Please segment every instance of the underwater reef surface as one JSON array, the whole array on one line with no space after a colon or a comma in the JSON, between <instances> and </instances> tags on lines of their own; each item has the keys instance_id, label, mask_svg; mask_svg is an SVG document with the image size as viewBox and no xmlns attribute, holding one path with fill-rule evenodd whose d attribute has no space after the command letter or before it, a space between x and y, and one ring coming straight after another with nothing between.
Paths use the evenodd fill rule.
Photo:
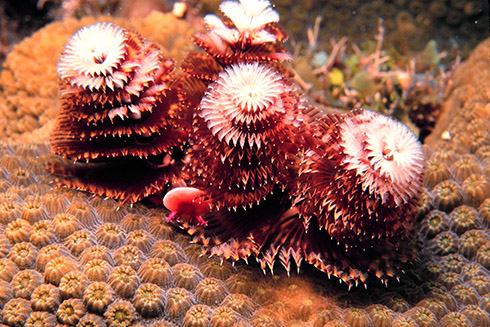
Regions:
<instances>
[{"instance_id":1,"label":"underwater reef surface","mask_svg":"<svg viewBox=\"0 0 490 327\"><path fill-rule=\"evenodd\" d=\"M488 58L489 39L482 43L454 74L441 117L427 146L426 189L418 216L421 253L419 260L407 268L399 282L391 280L387 288L375 279L367 283L367 289L359 288L348 291L346 286L307 266L303 266L299 275L288 276L279 267L274 276L264 275L257 264L232 264L201 256L200 246L189 244L190 238L173 230L165 221L169 212L160 207L142 204L118 206L118 202L67 189L51 187L52 178L43 169L49 154L47 132L57 111L55 59L49 51L43 56L52 62L25 62L34 44L47 44L57 39L52 32L39 37L41 31L17 47L6 61L0 79L2 96L11 100L1 102L0 121L4 121L0 153L0 320L6 326L28 326L43 322L47 324L115 326L323 326L490 326L490 160L490 62ZM81 26L92 23L92 18L65 28L66 35L59 40L59 51L69 35ZM51 71L52 77L39 77L44 71ZM157 36L147 36L152 40L163 43ZM142 27L130 26L143 34ZM34 120L36 125L27 125Z\"/></svg>"}]
</instances>

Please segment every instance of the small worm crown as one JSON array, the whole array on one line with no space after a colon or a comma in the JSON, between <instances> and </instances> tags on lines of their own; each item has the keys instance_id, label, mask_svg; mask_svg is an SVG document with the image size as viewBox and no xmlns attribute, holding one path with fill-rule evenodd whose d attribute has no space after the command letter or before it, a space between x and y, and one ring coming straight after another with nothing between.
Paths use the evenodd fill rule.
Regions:
<instances>
[{"instance_id":1,"label":"small worm crown","mask_svg":"<svg viewBox=\"0 0 490 327\"><path fill-rule=\"evenodd\" d=\"M208 33L196 33L193 37L193 41L221 64L230 64L239 61L279 61L292 60L291 56L279 43L287 39L287 34L275 24L279 22L279 14L271 6L268 0L258 0L244 1L224 1L219 8L225 17L222 21L218 16L211 14L205 16L204 23L208 29Z\"/></svg>"},{"instance_id":2,"label":"small worm crown","mask_svg":"<svg viewBox=\"0 0 490 327\"><path fill-rule=\"evenodd\" d=\"M362 114L346 120L341 129L342 140L341 145L345 156L343 163L347 165L347 169L356 170L356 175L361 178L362 189L371 193L379 194L383 204L387 202L388 198L393 199L396 205L404 204L419 191L420 185L415 183L424 170L424 156L419 142L415 136L405 125L391 118L365 110Z\"/></svg>"},{"instance_id":3,"label":"small worm crown","mask_svg":"<svg viewBox=\"0 0 490 327\"><path fill-rule=\"evenodd\" d=\"M116 86L121 89L128 80L128 75L123 72L134 70L138 64L134 62L130 63L124 62L126 56L127 48L128 35L124 29L114 24L104 22L84 27L72 36L68 41L63 54L60 59L57 67L57 71L61 79L68 80L72 85L93 90L98 90L106 87L113 90ZM116 69L121 67L121 71Z\"/></svg>"},{"instance_id":4,"label":"small worm crown","mask_svg":"<svg viewBox=\"0 0 490 327\"><path fill-rule=\"evenodd\" d=\"M162 56L160 46L145 39L137 33L107 22L99 22L81 29L69 39L56 67L60 78L60 111L50 140L53 152L77 162L76 166L62 161L50 162L48 170L59 175L59 181L64 185L127 201L133 202L161 190L179 174L177 167L179 163L173 156L175 149L181 148L188 136L180 118L181 114L176 103L176 94L170 87L176 78L174 74L174 60ZM97 160L88 171L84 161Z\"/></svg>"},{"instance_id":5,"label":"small worm crown","mask_svg":"<svg viewBox=\"0 0 490 327\"><path fill-rule=\"evenodd\" d=\"M159 47L154 43L145 41L138 33L129 31L111 23L101 22L83 28L70 38L60 58L57 69L62 82L68 84L62 88L62 98L81 106L78 119L86 119L90 122L96 123L108 117L112 120L116 117L125 118L139 119L144 111L151 111L168 88L166 76L173 70L173 60L161 58ZM95 108L83 108L86 102L93 104Z\"/></svg>"},{"instance_id":6,"label":"small worm crown","mask_svg":"<svg viewBox=\"0 0 490 327\"><path fill-rule=\"evenodd\" d=\"M219 9L233 24L235 28L230 28L215 15L210 14L205 16L204 21L211 33L215 34L220 38L230 44L237 44L241 42L243 44L258 44L272 42L276 42L279 37L267 31L265 27L270 24L279 22L279 14L271 8L269 1L263 0L258 0L246 1L244 0L239 2L233 1L225 1L220 5Z\"/></svg>"},{"instance_id":7,"label":"small worm crown","mask_svg":"<svg viewBox=\"0 0 490 327\"><path fill-rule=\"evenodd\" d=\"M255 63L232 65L221 72L218 79L213 83L201 102L199 116L203 118L208 128L215 137L231 146L238 146L242 148L246 146L259 148L269 142L270 135L269 130L273 128L275 121L287 119L286 109L283 105L283 96L288 93L290 85L284 84L282 75L265 66Z\"/></svg>"}]
</instances>

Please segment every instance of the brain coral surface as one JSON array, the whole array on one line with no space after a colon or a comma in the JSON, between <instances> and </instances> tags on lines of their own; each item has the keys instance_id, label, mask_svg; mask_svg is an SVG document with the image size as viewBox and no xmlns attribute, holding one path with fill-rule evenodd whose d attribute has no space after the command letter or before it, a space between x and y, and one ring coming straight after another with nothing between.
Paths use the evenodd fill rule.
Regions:
<instances>
[{"instance_id":1,"label":"brain coral surface","mask_svg":"<svg viewBox=\"0 0 490 327\"><path fill-rule=\"evenodd\" d=\"M422 251L419 260L406 270L400 281L391 281L387 288L378 281L367 282L367 289L355 288L349 292L345 286L306 266L302 267L300 274L289 277L278 268L273 275L263 275L256 263L235 265L200 256L200 248L189 243L189 238L172 230L165 222L168 213L160 207L140 204L119 207L117 202L50 185L51 177L44 172L44 164L50 149L44 142L34 143L26 133L23 144L5 140L0 146L0 317L3 325L14 326L58 323L65 325L90 324L97 326L315 326L490 326L490 235L490 133L488 128L490 113L490 66L487 39L454 75L454 85L447 102L449 119L438 129L445 140L434 139L427 148L428 163L425 192L418 217ZM13 68L21 66L22 60L12 55L7 61L2 76L2 91L5 95L45 95L44 112L53 111L47 116L2 109L2 113L11 115L3 130L9 138L24 133L19 126L24 117L33 117L39 126L47 124L56 112L55 87L46 82L44 94L40 87L27 84ZM85 23L63 28L67 36ZM5 87L4 79L10 79L10 87ZM19 47L14 52L28 54ZM13 106L9 99L2 106ZM55 36L44 43L55 42Z\"/></svg>"}]
</instances>

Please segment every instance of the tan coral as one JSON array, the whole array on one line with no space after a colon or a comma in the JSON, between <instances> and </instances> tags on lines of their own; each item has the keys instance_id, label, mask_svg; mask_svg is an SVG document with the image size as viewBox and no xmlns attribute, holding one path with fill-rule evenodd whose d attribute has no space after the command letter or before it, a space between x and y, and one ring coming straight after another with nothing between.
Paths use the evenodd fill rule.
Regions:
<instances>
[{"instance_id":1,"label":"tan coral","mask_svg":"<svg viewBox=\"0 0 490 327\"><path fill-rule=\"evenodd\" d=\"M133 296L140 284L139 278L135 271L130 266L126 265L121 265L114 268L108 278L108 282L117 295L123 298L129 299L133 297Z\"/></svg>"},{"instance_id":2,"label":"tan coral","mask_svg":"<svg viewBox=\"0 0 490 327\"><path fill-rule=\"evenodd\" d=\"M22 242L20 243L16 243L10 250L7 256L10 260L16 264L20 269L27 269L34 268L38 255L38 251L36 247L30 243L26 242Z\"/></svg>"},{"instance_id":3,"label":"tan coral","mask_svg":"<svg viewBox=\"0 0 490 327\"><path fill-rule=\"evenodd\" d=\"M2 312L2 318L4 323L10 326L23 326L28 318L31 312L32 312L29 301L21 298L13 298L4 305Z\"/></svg>"},{"instance_id":4,"label":"tan coral","mask_svg":"<svg viewBox=\"0 0 490 327\"><path fill-rule=\"evenodd\" d=\"M86 230L80 230L75 232L66 238L64 244L67 249L73 254L71 255L77 256L81 254L83 250L89 247L96 245L95 236L94 238L93 234Z\"/></svg>"},{"instance_id":5,"label":"tan coral","mask_svg":"<svg viewBox=\"0 0 490 327\"><path fill-rule=\"evenodd\" d=\"M140 267L138 271L138 275L142 282L143 283L151 283L159 286L163 288L169 288L173 283L172 273L173 269L163 258L148 258Z\"/></svg>"},{"instance_id":6,"label":"tan coral","mask_svg":"<svg viewBox=\"0 0 490 327\"><path fill-rule=\"evenodd\" d=\"M86 310L81 300L79 299L67 299L61 303L57 311L56 316L60 322L69 325L75 325L86 312Z\"/></svg>"},{"instance_id":7,"label":"tan coral","mask_svg":"<svg viewBox=\"0 0 490 327\"><path fill-rule=\"evenodd\" d=\"M143 283L136 291L133 298L133 304L138 313L145 317L145 318L159 316L164 312L164 308L166 299L164 292L158 285L150 283Z\"/></svg>"},{"instance_id":8,"label":"tan coral","mask_svg":"<svg viewBox=\"0 0 490 327\"><path fill-rule=\"evenodd\" d=\"M131 326L133 322L136 318L136 312L133 306L130 302L123 300L117 300L108 306L107 310L104 314L104 316L107 326L111 327L126 326Z\"/></svg>"},{"instance_id":9,"label":"tan coral","mask_svg":"<svg viewBox=\"0 0 490 327\"><path fill-rule=\"evenodd\" d=\"M19 269L15 263L9 259L7 258L2 258L4 259L0 259L0 279L6 282L10 283L10 282L15 274L19 271Z\"/></svg>"},{"instance_id":10,"label":"tan coral","mask_svg":"<svg viewBox=\"0 0 490 327\"><path fill-rule=\"evenodd\" d=\"M150 233L145 230L141 229L137 229L128 233L127 238L127 244L135 246L145 254L147 254L150 250L155 241L155 239Z\"/></svg>"},{"instance_id":11,"label":"tan coral","mask_svg":"<svg viewBox=\"0 0 490 327\"><path fill-rule=\"evenodd\" d=\"M84 294L82 299L84 304L89 311L101 314L105 312L107 308L114 300L115 294L111 287L107 284L102 282L93 282L85 289Z\"/></svg>"},{"instance_id":12,"label":"tan coral","mask_svg":"<svg viewBox=\"0 0 490 327\"><path fill-rule=\"evenodd\" d=\"M88 261L85 265L83 269L84 274L86 275L87 279L93 282L99 281L100 282L106 282L109 275L113 268L111 264L105 260L101 258L96 258Z\"/></svg>"},{"instance_id":13,"label":"tan coral","mask_svg":"<svg viewBox=\"0 0 490 327\"><path fill-rule=\"evenodd\" d=\"M77 262L69 257L67 256L60 256L52 259L46 264L44 272L44 282L53 284L59 286L61 281L67 274L76 270L77 266Z\"/></svg>"},{"instance_id":14,"label":"tan coral","mask_svg":"<svg viewBox=\"0 0 490 327\"><path fill-rule=\"evenodd\" d=\"M46 311L50 312L55 313L59 306L61 301L60 294L58 288L50 284L41 284L34 290L31 296L31 306L33 310L40 311Z\"/></svg>"},{"instance_id":15,"label":"tan coral","mask_svg":"<svg viewBox=\"0 0 490 327\"><path fill-rule=\"evenodd\" d=\"M36 260L36 269L44 273L47 263L52 259L61 258L69 256L69 251L63 246L57 243L53 243L44 247L39 250Z\"/></svg>"},{"instance_id":16,"label":"tan coral","mask_svg":"<svg viewBox=\"0 0 490 327\"><path fill-rule=\"evenodd\" d=\"M23 298L27 300L31 300L31 296L33 292L42 282L42 275L35 270L31 269L20 270L16 275L13 276L11 283L12 293L15 298Z\"/></svg>"},{"instance_id":17,"label":"tan coral","mask_svg":"<svg viewBox=\"0 0 490 327\"><path fill-rule=\"evenodd\" d=\"M85 289L89 283L88 279L86 278L85 274L80 271L71 271L64 275L61 279L59 285L59 293L63 299L76 298L82 298Z\"/></svg>"},{"instance_id":18,"label":"tan coral","mask_svg":"<svg viewBox=\"0 0 490 327\"><path fill-rule=\"evenodd\" d=\"M29 240L32 244L39 248L41 248L52 243L57 241L57 239L52 225L50 220L42 220L35 223L32 228L30 235Z\"/></svg>"}]
</instances>

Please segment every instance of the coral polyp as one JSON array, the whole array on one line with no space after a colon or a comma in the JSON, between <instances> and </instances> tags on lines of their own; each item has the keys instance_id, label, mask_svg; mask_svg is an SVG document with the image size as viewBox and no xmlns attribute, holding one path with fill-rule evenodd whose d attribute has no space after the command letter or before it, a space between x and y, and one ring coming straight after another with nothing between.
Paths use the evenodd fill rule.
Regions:
<instances>
[{"instance_id":1,"label":"coral polyp","mask_svg":"<svg viewBox=\"0 0 490 327\"><path fill-rule=\"evenodd\" d=\"M89 282L84 273L77 271L73 271L68 273L61 278L59 286L59 290L60 294L63 299L78 298L82 298L85 289Z\"/></svg>"},{"instance_id":2,"label":"coral polyp","mask_svg":"<svg viewBox=\"0 0 490 327\"><path fill-rule=\"evenodd\" d=\"M19 272L19 268L18 267L14 262L7 258L3 258L1 259L0 260L0 280L10 283L13 277L14 276Z\"/></svg>"},{"instance_id":3,"label":"coral polyp","mask_svg":"<svg viewBox=\"0 0 490 327\"><path fill-rule=\"evenodd\" d=\"M60 304L60 293L58 289L54 286L49 284L41 284L34 290L31 296L31 306L33 310L40 311L46 311L50 312L55 313L58 308Z\"/></svg>"},{"instance_id":4,"label":"coral polyp","mask_svg":"<svg viewBox=\"0 0 490 327\"><path fill-rule=\"evenodd\" d=\"M151 283L159 286L163 288L169 288L172 284L172 267L162 258L148 258L140 267L138 271L138 275L142 283Z\"/></svg>"},{"instance_id":5,"label":"coral polyp","mask_svg":"<svg viewBox=\"0 0 490 327\"><path fill-rule=\"evenodd\" d=\"M76 166L59 161L51 161L49 171L60 174L59 181L65 185L90 191L94 193L133 202L161 190L178 175L178 171L174 168L173 147L181 148L188 134L180 126L178 112L170 108L175 101L175 95L169 91L175 62L162 56L160 47L155 43L147 41L140 35L111 23L101 22L82 28L69 39L60 58L57 69L60 79L61 107L56 126L51 136L52 152L79 162ZM130 165L136 174L125 173ZM98 163L88 164L82 162L96 159Z\"/></svg>"},{"instance_id":6,"label":"coral polyp","mask_svg":"<svg viewBox=\"0 0 490 327\"><path fill-rule=\"evenodd\" d=\"M29 301L21 298L13 298L5 304L2 310L2 322L9 326L24 326L25 323L32 311L30 305Z\"/></svg>"},{"instance_id":7,"label":"coral polyp","mask_svg":"<svg viewBox=\"0 0 490 327\"><path fill-rule=\"evenodd\" d=\"M73 326L77 324L81 317L86 314L86 309L83 304L83 302L79 299L67 299L61 303L56 313L57 318L61 323Z\"/></svg>"},{"instance_id":8,"label":"coral polyp","mask_svg":"<svg viewBox=\"0 0 490 327\"><path fill-rule=\"evenodd\" d=\"M182 288L171 288L167 290L167 298L164 311L169 319L178 322L182 319L187 311L195 302L195 300L192 293Z\"/></svg>"},{"instance_id":9,"label":"coral polyp","mask_svg":"<svg viewBox=\"0 0 490 327\"><path fill-rule=\"evenodd\" d=\"M111 287L107 284L102 282L94 282L85 289L84 294L82 299L85 306L87 310L95 313L102 314L105 312L109 304L113 302L115 294Z\"/></svg>"},{"instance_id":10,"label":"coral polyp","mask_svg":"<svg viewBox=\"0 0 490 327\"><path fill-rule=\"evenodd\" d=\"M83 269L83 273L87 276L88 280L93 282L97 281L102 282L106 282L110 273L112 270L112 265L105 260L101 258L96 258L88 261L85 265Z\"/></svg>"},{"instance_id":11,"label":"coral polyp","mask_svg":"<svg viewBox=\"0 0 490 327\"><path fill-rule=\"evenodd\" d=\"M36 288L41 285L42 281L42 275L35 270L27 269L25 270L20 270L17 274L13 276L11 283L11 287L14 298L23 298L27 300L31 300L31 296Z\"/></svg>"},{"instance_id":12,"label":"coral polyp","mask_svg":"<svg viewBox=\"0 0 490 327\"><path fill-rule=\"evenodd\" d=\"M126 245L115 250L114 255L114 261L115 265L128 265L135 270L138 270L143 261L147 260L146 259L142 252L137 248L133 246Z\"/></svg>"},{"instance_id":13,"label":"coral polyp","mask_svg":"<svg viewBox=\"0 0 490 327\"><path fill-rule=\"evenodd\" d=\"M52 225L50 220L40 220L33 225L29 239L30 243L34 245L39 248L51 244L57 240L54 229Z\"/></svg>"},{"instance_id":14,"label":"coral polyp","mask_svg":"<svg viewBox=\"0 0 490 327\"><path fill-rule=\"evenodd\" d=\"M134 307L130 302L123 300L118 300L113 303L109 306L104 314L106 321L107 326L113 327L122 326L133 326L132 322L136 319L136 313Z\"/></svg>"},{"instance_id":15,"label":"coral polyp","mask_svg":"<svg viewBox=\"0 0 490 327\"><path fill-rule=\"evenodd\" d=\"M77 256L81 254L83 250L89 247L96 245L95 238L92 234L86 230L81 230L76 232L75 232L65 239L64 243L66 247L73 254L71 255Z\"/></svg>"},{"instance_id":16,"label":"coral polyp","mask_svg":"<svg viewBox=\"0 0 490 327\"><path fill-rule=\"evenodd\" d=\"M30 315L26 321L24 326L28 327L41 326L53 326L57 324L56 318L54 315L47 312L39 312L35 311L30 314Z\"/></svg>"},{"instance_id":17,"label":"coral polyp","mask_svg":"<svg viewBox=\"0 0 490 327\"><path fill-rule=\"evenodd\" d=\"M212 311L211 308L206 305L198 304L191 307L187 312L184 317L182 325L184 327L192 327L205 326L209 325Z\"/></svg>"},{"instance_id":18,"label":"coral polyp","mask_svg":"<svg viewBox=\"0 0 490 327\"><path fill-rule=\"evenodd\" d=\"M51 259L46 265L44 271L44 282L49 283L59 286L61 279L67 274L75 270L77 266L77 262L67 256L62 256L55 258Z\"/></svg>"},{"instance_id":19,"label":"coral polyp","mask_svg":"<svg viewBox=\"0 0 490 327\"><path fill-rule=\"evenodd\" d=\"M228 307L222 306L220 306L213 310L211 317L210 322L212 326L234 326L240 319L240 315L232 309Z\"/></svg>"},{"instance_id":20,"label":"coral polyp","mask_svg":"<svg viewBox=\"0 0 490 327\"><path fill-rule=\"evenodd\" d=\"M165 296L163 291L158 285L150 283L143 283L136 291L133 299L133 303L135 308L139 314L146 318L158 316L162 314L164 310L165 302Z\"/></svg>"},{"instance_id":21,"label":"coral polyp","mask_svg":"<svg viewBox=\"0 0 490 327\"><path fill-rule=\"evenodd\" d=\"M7 256L10 260L16 264L19 268L24 269L29 269L34 267L37 259L38 251L35 246L30 243L26 242L22 242L14 245L10 250Z\"/></svg>"},{"instance_id":22,"label":"coral polyp","mask_svg":"<svg viewBox=\"0 0 490 327\"><path fill-rule=\"evenodd\" d=\"M129 266L125 265L121 265L114 268L112 272L108 278L108 282L117 295L124 298L132 298L136 290L139 286L140 282L139 278L134 270Z\"/></svg>"},{"instance_id":23,"label":"coral polyp","mask_svg":"<svg viewBox=\"0 0 490 327\"><path fill-rule=\"evenodd\" d=\"M195 292L196 299L200 302L211 306L214 305L220 305L221 303L228 294L226 287L223 282L215 278L206 278L201 280L197 286Z\"/></svg>"},{"instance_id":24,"label":"coral polyp","mask_svg":"<svg viewBox=\"0 0 490 327\"><path fill-rule=\"evenodd\" d=\"M147 231L142 229L139 229L128 233L127 238L127 244L130 245L134 246L141 250L145 254L149 252L152 246L155 241L154 237Z\"/></svg>"},{"instance_id":25,"label":"coral polyp","mask_svg":"<svg viewBox=\"0 0 490 327\"><path fill-rule=\"evenodd\" d=\"M175 287L184 288L191 291L194 291L196 287L204 277L201 273L198 268L190 264L184 263L179 263L172 267L173 277L173 282Z\"/></svg>"}]
</instances>

